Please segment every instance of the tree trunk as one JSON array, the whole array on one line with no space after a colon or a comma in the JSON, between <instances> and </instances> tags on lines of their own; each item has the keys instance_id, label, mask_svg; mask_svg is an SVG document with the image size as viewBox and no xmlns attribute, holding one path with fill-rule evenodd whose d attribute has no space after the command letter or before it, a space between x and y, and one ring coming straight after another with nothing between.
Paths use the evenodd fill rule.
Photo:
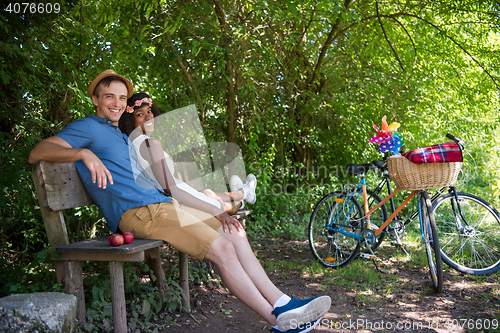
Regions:
<instances>
[{"instance_id":1,"label":"tree trunk","mask_svg":"<svg viewBox=\"0 0 500 333\"><path fill-rule=\"evenodd\" d=\"M217 16L222 34L223 48L225 51L225 58L226 64L225 69L227 90L226 93L226 104L228 117L227 132L227 141L234 143L235 141L235 130L237 118L235 104L235 95L236 97L232 59L230 50L231 40L227 27L227 23L225 19L223 10L219 0L214 0L214 5Z\"/></svg>"}]
</instances>

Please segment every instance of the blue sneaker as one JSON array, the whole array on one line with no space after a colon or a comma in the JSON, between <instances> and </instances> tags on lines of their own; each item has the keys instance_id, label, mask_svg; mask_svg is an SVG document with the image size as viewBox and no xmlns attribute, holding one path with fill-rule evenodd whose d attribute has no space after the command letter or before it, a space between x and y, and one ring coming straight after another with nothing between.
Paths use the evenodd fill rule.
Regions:
<instances>
[{"instance_id":1,"label":"blue sneaker","mask_svg":"<svg viewBox=\"0 0 500 333\"><path fill-rule=\"evenodd\" d=\"M277 308L272 312L276 317L278 326L280 330L285 331L301 327L322 318L327 313L331 306L331 298L328 296L320 296L302 300L300 300L293 298L285 305ZM304 331L296 331L300 333Z\"/></svg>"},{"instance_id":2,"label":"blue sneaker","mask_svg":"<svg viewBox=\"0 0 500 333\"><path fill-rule=\"evenodd\" d=\"M322 318L320 318L314 322L310 322L284 332L276 329L275 328L271 328L270 331L274 333L305 333L310 331L314 329L315 328Z\"/></svg>"}]
</instances>

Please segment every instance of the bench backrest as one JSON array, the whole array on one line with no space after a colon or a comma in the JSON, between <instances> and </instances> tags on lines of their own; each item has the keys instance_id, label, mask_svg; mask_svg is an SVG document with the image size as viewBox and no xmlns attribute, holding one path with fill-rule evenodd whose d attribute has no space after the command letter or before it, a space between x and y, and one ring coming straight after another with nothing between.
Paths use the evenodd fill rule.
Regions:
<instances>
[{"instance_id":1,"label":"bench backrest","mask_svg":"<svg viewBox=\"0 0 500 333\"><path fill-rule=\"evenodd\" d=\"M82 183L74 163L57 163L41 161L36 164L36 168L33 170L32 174L49 242L53 246L65 245L69 243L66 227L62 210L67 209L86 206L94 204ZM193 162L177 162L175 168L175 177L181 179L197 190L201 191L205 189L204 179L201 177L197 164Z\"/></svg>"},{"instance_id":2,"label":"bench backrest","mask_svg":"<svg viewBox=\"0 0 500 333\"><path fill-rule=\"evenodd\" d=\"M39 197L40 205L42 205L51 211L80 207L94 204L83 185L73 162L69 163L56 163L41 161L36 166L36 174L41 191L44 195L42 199L37 187L37 192Z\"/></svg>"},{"instance_id":3,"label":"bench backrest","mask_svg":"<svg viewBox=\"0 0 500 333\"><path fill-rule=\"evenodd\" d=\"M33 178L49 242L53 246L65 245L69 243L66 227L62 210L67 209L86 206L95 204L88 194L80 178L74 163L58 163L39 161L31 174ZM176 163L176 177L182 179L198 190L202 190L205 188L196 163L186 162Z\"/></svg>"},{"instance_id":4,"label":"bench backrest","mask_svg":"<svg viewBox=\"0 0 500 333\"><path fill-rule=\"evenodd\" d=\"M54 246L57 246L69 243L67 232L62 210L90 205L94 204L83 185L73 162L69 163L56 163L41 161L36 164L36 167L32 173L38 199L44 222L49 243Z\"/></svg>"}]
</instances>

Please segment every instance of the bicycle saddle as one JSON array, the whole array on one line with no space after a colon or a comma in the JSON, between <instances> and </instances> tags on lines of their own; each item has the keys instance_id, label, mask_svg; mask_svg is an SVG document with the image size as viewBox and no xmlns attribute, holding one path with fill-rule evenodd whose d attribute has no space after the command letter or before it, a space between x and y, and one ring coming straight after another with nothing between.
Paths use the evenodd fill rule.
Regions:
<instances>
[{"instance_id":1,"label":"bicycle saddle","mask_svg":"<svg viewBox=\"0 0 500 333\"><path fill-rule=\"evenodd\" d=\"M347 165L347 170L349 173L349 174L353 176L358 174L361 173L368 173L366 172L376 167L371 163L363 164L362 164L351 163Z\"/></svg>"},{"instance_id":2,"label":"bicycle saddle","mask_svg":"<svg viewBox=\"0 0 500 333\"><path fill-rule=\"evenodd\" d=\"M372 161L372 164L375 165L378 169L383 170L387 169L387 162L385 161Z\"/></svg>"}]
</instances>

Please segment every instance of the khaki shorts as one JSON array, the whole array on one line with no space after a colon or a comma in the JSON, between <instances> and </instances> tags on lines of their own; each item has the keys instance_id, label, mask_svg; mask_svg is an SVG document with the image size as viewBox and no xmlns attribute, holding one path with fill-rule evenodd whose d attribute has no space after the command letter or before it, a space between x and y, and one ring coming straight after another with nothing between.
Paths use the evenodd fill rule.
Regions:
<instances>
[{"instance_id":1,"label":"khaki shorts","mask_svg":"<svg viewBox=\"0 0 500 333\"><path fill-rule=\"evenodd\" d=\"M220 235L217 231L221 225L221 222L210 214L201 211L187 206L181 205L174 198L173 203L156 203L141 207L135 208L125 211L120 220L119 227L122 232L132 232L136 238L149 239L159 239L163 240L173 247L180 251L198 259L203 260L212 242Z\"/></svg>"}]
</instances>

